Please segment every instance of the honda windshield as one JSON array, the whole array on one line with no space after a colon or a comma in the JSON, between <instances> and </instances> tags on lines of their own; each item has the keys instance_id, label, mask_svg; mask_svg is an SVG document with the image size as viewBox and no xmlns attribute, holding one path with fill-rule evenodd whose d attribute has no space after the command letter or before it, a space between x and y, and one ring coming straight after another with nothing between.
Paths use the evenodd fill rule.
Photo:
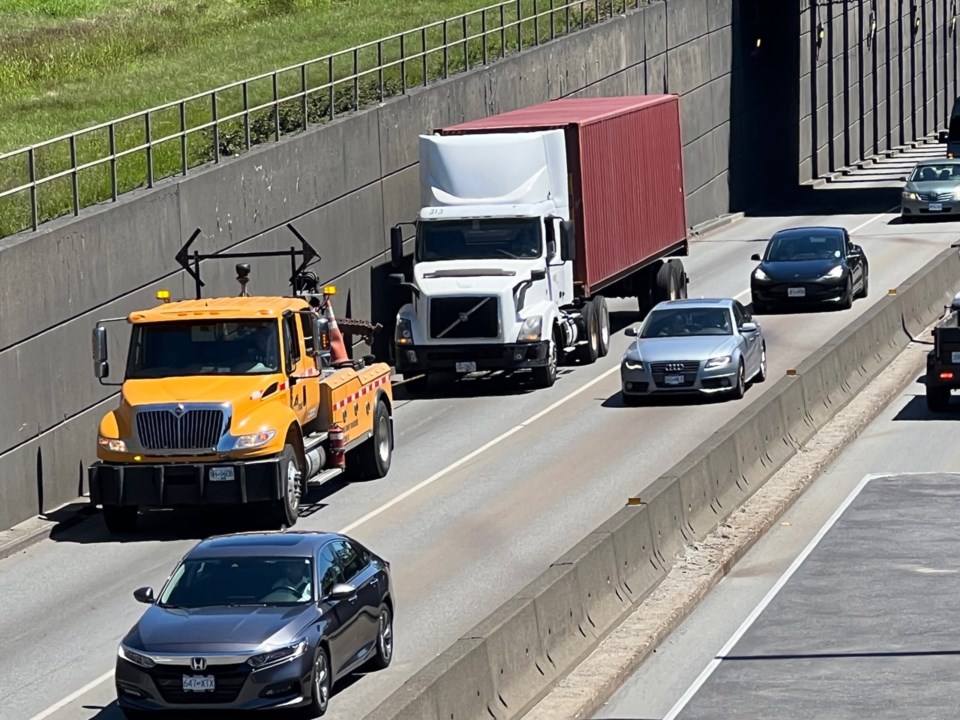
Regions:
<instances>
[{"instance_id":1,"label":"honda windshield","mask_svg":"<svg viewBox=\"0 0 960 720\"><path fill-rule=\"evenodd\" d=\"M190 609L204 607L248 605L282 606L304 604L314 600L312 560L301 557L259 557L238 557L187 559L175 571L161 593L157 603L162 607Z\"/></svg>"}]
</instances>

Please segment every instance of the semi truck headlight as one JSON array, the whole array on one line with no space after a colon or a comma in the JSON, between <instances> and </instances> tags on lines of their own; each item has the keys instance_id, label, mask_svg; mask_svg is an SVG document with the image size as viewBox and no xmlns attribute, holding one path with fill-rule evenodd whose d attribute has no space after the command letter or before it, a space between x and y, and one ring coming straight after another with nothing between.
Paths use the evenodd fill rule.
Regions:
<instances>
[{"instance_id":1,"label":"semi truck headlight","mask_svg":"<svg viewBox=\"0 0 960 720\"><path fill-rule=\"evenodd\" d=\"M248 449L260 447L271 441L276 434L276 430L269 430L262 430L256 433L242 435L238 437L236 445L237 449Z\"/></svg>"},{"instance_id":2,"label":"semi truck headlight","mask_svg":"<svg viewBox=\"0 0 960 720\"><path fill-rule=\"evenodd\" d=\"M518 338L518 342L537 342L541 339L542 321L541 317L538 316L534 317L530 317L524 320L521 327Z\"/></svg>"},{"instance_id":3,"label":"semi truck headlight","mask_svg":"<svg viewBox=\"0 0 960 720\"><path fill-rule=\"evenodd\" d=\"M123 440L103 437L99 437L98 440L100 446L111 452L122 453L127 451L127 446Z\"/></svg>"},{"instance_id":4,"label":"semi truck headlight","mask_svg":"<svg viewBox=\"0 0 960 720\"><path fill-rule=\"evenodd\" d=\"M398 317L396 322L395 335L395 342L399 345L409 345L413 344L412 322L408 319Z\"/></svg>"}]
</instances>

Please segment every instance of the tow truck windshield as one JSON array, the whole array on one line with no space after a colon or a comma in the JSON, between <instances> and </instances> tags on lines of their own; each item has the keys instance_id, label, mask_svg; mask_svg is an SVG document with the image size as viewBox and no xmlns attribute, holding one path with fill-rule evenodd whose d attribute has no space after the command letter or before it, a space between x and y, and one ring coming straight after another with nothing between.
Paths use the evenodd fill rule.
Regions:
<instances>
[{"instance_id":1,"label":"tow truck windshield","mask_svg":"<svg viewBox=\"0 0 960 720\"><path fill-rule=\"evenodd\" d=\"M513 219L473 219L442 221L427 221L419 224L416 248L416 261L423 262L466 260L511 259L535 259L541 257L543 248L539 219L533 218Z\"/></svg>"},{"instance_id":2,"label":"tow truck windshield","mask_svg":"<svg viewBox=\"0 0 960 720\"><path fill-rule=\"evenodd\" d=\"M278 323L272 320L243 320L239 321L182 321L134 325L127 369L127 379L143 379L184 376L270 374L279 372L281 368Z\"/></svg>"}]
</instances>

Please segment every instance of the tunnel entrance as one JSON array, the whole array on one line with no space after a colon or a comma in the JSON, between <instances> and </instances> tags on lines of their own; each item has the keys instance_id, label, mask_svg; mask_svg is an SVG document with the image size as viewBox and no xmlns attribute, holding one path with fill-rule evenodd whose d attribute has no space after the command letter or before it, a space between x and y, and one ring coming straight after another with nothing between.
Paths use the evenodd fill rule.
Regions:
<instances>
[{"instance_id":1,"label":"tunnel entrance","mask_svg":"<svg viewBox=\"0 0 960 720\"><path fill-rule=\"evenodd\" d=\"M732 0L732 28L731 119L729 161L730 202L732 211L754 213L775 201L789 201L799 190L800 136L800 12L794 3L771 3L765 0Z\"/></svg>"}]
</instances>

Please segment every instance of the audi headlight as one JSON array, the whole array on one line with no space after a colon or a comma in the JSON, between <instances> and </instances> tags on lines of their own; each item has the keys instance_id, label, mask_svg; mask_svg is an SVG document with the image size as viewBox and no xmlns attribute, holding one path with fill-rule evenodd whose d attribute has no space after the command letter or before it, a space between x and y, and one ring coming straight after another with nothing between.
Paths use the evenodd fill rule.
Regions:
<instances>
[{"instance_id":1,"label":"audi headlight","mask_svg":"<svg viewBox=\"0 0 960 720\"><path fill-rule=\"evenodd\" d=\"M276 430L269 429L250 434L242 435L237 438L236 449L250 449L260 447L266 444L272 440L276 434Z\"/></svg>"},{"instance_id":2,"label":"audi headlight","mask_svg":"<svg viewBox=\"0 0 960 720\"><path fill-rule=\"evenodd\" d=\"M643 370L644 366L642 360L639 358L628 357L624 357L623 364L626 369L636 371Z\"/></svg>"},{"instance_id":3,"label":"audi headlight","mask_svg":"<svg viewBox=\"0 0 960 720\"><path fill-rule=\"evenodd\" d=\"M259 670L298 658L307 650L307 642L305 640L296 644L250 657L246 662L255 670Z\"/></svg>"},{"instance_id":4,"label":"audi headlight","mask_svg":"<svg viewBox=\"0 0 960 720\"><path fill-rule=\"evenodd\" d=\"M121 644L118 648L118 656L125 660L141 667L149 669L155 666L155 661L148 657L130 649Z\"/></svg>"},{"instance_id":5,"label":"audi headlight","mask_svg":"<svg viewBox=\"0 0 960 720\"><path fill-rule=\"evenodd\" d=\"M98 439L99 445L110 452L121 453L128 451L124 440L100 437Z\"/></svg>"},{"instance_id":6,"label":"audi headlight","mask_svg":"<svg viewBox=\"0 0 960 720\"><path fill-rule=\"evenodd\" d=\"M413 344L413 339L412 324L409 319L398 317L396 322L395 331L395 342L399 345L409 345Z\"/></svg>"},{"instance_id":7,"label":"audi headlight","mask_svg":"<svg viewBox=\"0 0 960 720\"><path fill-rule=\"evenodd\" d=\"M732 357L729 355L725 356L715 357L708 360L705 367L708 369L723 367L730 364L732 361Z\"/></svg>"},{"instance_id":8,"label":"audi headlight","mask_svg":"<svg viewBox=\"0 0 960 720\"><path fill-rule=\"evenodd\" d=\"M529 317L524 320L521 326L518 337L518 342L537 342L541 339L542 323L542 319L539 315L535 317Z\"/></svg>"},{"instance_id":9,"label":"audi headlight","mask_svg":"<svg viewBox=\"0 0 960 720\"><path fill-rule=\"evenodd\" d=\"M920 199L917 193L906 191L902 191L902 197L903 199L915 201Z\"/></svg>"},{"instance_id":10,"label":"audi headlight","mask_svg":"<svg viewBox=\"0 0 960 720\"><path fill-rule=\"evenodd\" d=\"M757 280L764 281L771 279L761 268L757 268L754 272L754 276Z\"/></svg>"},{"instance_id":11,"label":"audi headlight","mask_svg":"<svg viewBox=\"0 0 960 720\"><path fill-rule=\"evenodd\" d=\"M831 278L838 278L842 276L843 272L843 267L839 265L829 271L824 277Z\"/></svg>"}]
</instances>

